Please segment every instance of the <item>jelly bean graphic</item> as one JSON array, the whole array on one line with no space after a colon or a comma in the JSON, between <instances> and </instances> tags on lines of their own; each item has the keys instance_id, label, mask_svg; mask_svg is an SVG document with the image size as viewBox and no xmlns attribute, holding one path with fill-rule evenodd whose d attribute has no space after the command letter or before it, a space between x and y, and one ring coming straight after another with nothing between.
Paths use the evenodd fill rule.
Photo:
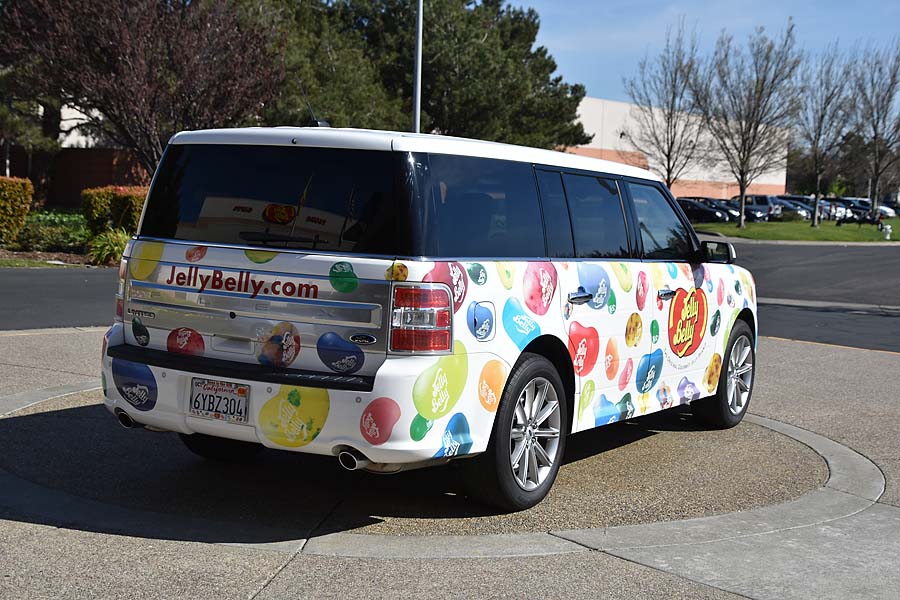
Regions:
<instances>
[{"instance_id":1,"label":"jelly bean graphic","mask_svg":"<svg viewBox=\"0 0 900 600\"><path fill-rule=\"evenodd\" d=\"M464 414L460 413L456 413L450 419L441 438L442 444L442 448L434 456L434 458L450 457L464 455L468 453L472 446L473 442L471 437L469 424Z\"/></svg>"},{"instance_id":2,"label":"jelly bean graphic","mask_svg":"<svg viewBox=\"0 0 900 600\"><path fill-rule=\"evenodd\" d=\"M589 380L583 385L579 400L579 406L578 421L583 420L584 414L588 408L592 405L597 386L593 380Z\"/></svg>"},{"instance_id":3,"label":"jelly bean graphic","mask_svg":"<svg viewBox=\"0 0 900 600\"><path fill-rule=\"evenodd\" d=\"M593 370L599 355L599 336L596 328L584 326L574 320L570 325L568 347L575 373L579 377L588 375Z\"/></svg>"},{"instance_id":4,"label":"jelly bean graphic","mask_svg":"<svg viewBox=\"0 0 900 600\"><path fill-rule=\"evenodd\" d=\"M423 279L426 282L437 282L444 283L450 287L454 308L454 313L460 309L464 302L468 287L468 279L462 264L455 262L443 262L441 263L436 263L433 269L427 273Z\"/></svg>"},{"instance_id":5,"label":"jelly bean graphic","mask_svg":"<svg viewBox=\"0 0 900 600\"><path fill-rule=\"evenodd\" d=\"M524 350L527 345L541 334L541 329L537 322L531 317L526 314L518 300L514 298L509 298L504 305L502 320L504 329L507 334L520 350Z\"/></svg>"},{"instance_id":6,"label":"jelly bean graphic","mask_svg":"<svg viewBox=\"0 0 900 600\"><path fill-rule=\"evenodd\" d=\"M618 383L619 390L622 391L627 387L630 381L633 371L634 367L632 358L629 358L619 376Z\"/></svg>"},{"instance_id":7,"label":"jelly bean graphic","mask_svg":"<svg viewBox=\"0 0 900 600\"><path fill-rule=\"evenodd\" d=\"M385 397L379 397L369 403L361 415L359 429L366 441L373 445L381 445L389 440L394 427L401 415L401 410L398 404L393 399Z\"/></svg>"},{"instance_id":8,"label":"jelly bean graphic","mask_svg":"<svg viewBox=\"0 0 900 600\"><path fill-rule=\"evenodd\" d=\"M668 274L671 279L676 279L678 275L678 271L676 265L670 262L671 263L666 263L666 269Z\"/></svg>"},{"instance_id":9,"label":"jelly bean graphic","mask_svg":"<svg viewBox=\"0 0 900 600\"><path fill-rule=\"evenodd\" d=\"M650 281L652 282L653 288L658 290L663 288L664 282L664 274L663 267L658 263L650 263L649 265Z\"/></svg>"},{"instance_id":10,"label":"jelly bean graphic","mask_svg":"<svg viewBox=\"0 0 900 600\"><path fill-rule=\"evenodd\" d=\"M703 276L703 280L708 282L711 278L710 272L708 267L704 264L705 265L700 265L702 266Z\"/></svg>"},{"instance_id":11,"label":"jelly bean graphic","mask_svg":"<svg viewBox=\"0 0 900 600\"><path fill-rule=\"evenodd\" d=\"M265 264L273 260L279 254L278 252L259 250L245 250L244 253L247 258L252 262L256 264Z\"/></svg>"},{"instance_id":12,"label":"jelly bean graphic","mask_svg":"<svg viewBox=\"0 0 900 600\"><path fill-rule=\"evenodd\" d=\"M113 358L111 366L114 384L120 396L138 411L149 411L153 409L157 401L158 391L156 380L150 368L146 365L129 361Z\"/></svg>"},{"instance_id":13,"label":"jelly bean graphic","mask_svg":"<svg viewBox=\"0 0 900 600\"><path fill-rule=\"evenodd\" d=\"M638 313L631 313L626 324L625 337L626 346L631 347L636 347L641 340L643 329L642 319Z\"/></svg>"},{"instance_id":14,"label":"jelly bean graphic","mask_svg":"<svg viewBox=\"0 0 900 600\"><path fill-rule=\"evenodd\" d=\"M615 314L617 307L617 301L615 291L611 289L609 293L609 297L607 303L607 308L610 315Z\"/></svg>"},{"instance_id":15,"label":"jelly bean graphic","mask_svg":"<svg viewBox=\"0 0 900 600\"><path fill-rule=\"evenodd\" d=\"M704 376L704 385L711 394L717 387L722 365L722 357L716 352L711 358L710 362L705 371Z\"/></svg>"},{"instance_id":16,"label":"jelly bean graphic","mask_svg":"<svg viewBox=\"0 0 900 600\"><path fill-rule=\"evenodd\" d=\"M730 334L734 324L736 322L739 312L738 310L734 310L729 318L727 327L726 327L723 338L727 342L730 338Z\"/></svg>"},{"instance_id":17,"label":"jelly bean graphic","mask_svg":"<svg viewBox=\"0 0 900 600\"><path fill-rule=\"evenodd\" d=\"M592 294L592 299L586 304L594 309L601 309L605 307L608 300L611 289L610 278L606 271L599 265L590 263L578 263L577 269L579 281L579 285L587 292Z\"/></svg>"},{"instance_id":18,"label":"jelly bean graphic","mask_svg":"<svg viewBox=\"0 0 900 600\"><path fill-rule=\"evenodd\" d=\"M409 273L407 265L401 262L394 262L385 270L385 279L392 281L407 281Z\"/></svg>"},{"instance_id":19,"label":"jelly bean graphic","mask_svg":"<svg viewBox=\"0 0 900 600\"><path fill-rule=\"evenodd\" d=\"M643 393L638 395L635 404L636 414L640 415L647 414L650 410L650 399L649 393Z\"/></svg>"},{"instance_id":20,"label":"jelly bean graphic","mask_svg":"<svg viewBox=\"0 0 900 600\"><path fill-rule=\"evenodd\" d=\"M726 303L730 308L734 308L735 304L735 302L734 297L729 292L726 296Z\"/></svg>"},{"instance_id":21,"label":"jelly bean graphic","mask_svg":"<svg viewBox=\"0 0 900 600\"><path fill-rule=\"evenodd\" d=\"M144 325L140 317L135 316L132 321L132 332L135 339L140 346L147 346L150 341L150 332ZM202 337L201 339L201 345L202 343Z\"/></svg>"},{"instance_id":22,"label":"jelly bean graphic","mask_svg":"<svg viewBox=\"0 0 900 600\"><path fill-rule=\"evenodd\" d=\"M719 310L716 310L711 320L710 329L711 336L715 336L718 332L720 328L721 324L721 314Z\"/></svg>"},{"instance_id":23,"label":"jelly bean graphic","mask_svg":"<svg viewBox=\"0 0 900 600\"><path fill-rule=\"evenodd\" d=\"M620 401L616 404L619 414L619 420L624 420L632 418L635 413L635 407L632 401L631 393L626 393Z\"/></svg>"},{"instance_id":24,"label":"jelly bean graphic","mask_svg":"<svg viewBox=\"0 0 900 600\"><path fill-rule=\"evenodd\" d=\"M614 274L622 290L627 293L632 289L633 283L632 277L628 265L625 263L613 263L611 267Z\"/></svg>"},{"instance_id":25,"label":"jelly bean graphic","mask_svg":"<svg viewBox=\"0 0 900 600\"><path fill-rule=\"evenodd\" d=\"M643 355L639 362L636 374L636 384L639 393L644 394L648 393L657 383L662 372L663 362L663 353L661 349L657 349L649 354Z\"/></svg>"},{"instance_id":26,"label":"jelly bean graphic","mask_svg":"<svg viewBox=\"0 0 900 600\"><path fill-rule=\"evenodd\" d=\"M563 308L563 314L565 319L568 320L571 318L574 309L574 305L570 302L566 302Z\"/></svg>"},{"instance_id":27,"label":"jelly bean graphic","mask_svg":"<svg viewBox=\"0 0 900 600\"><path fill-rule=\"evenodd\" d=\"M510 290L513 285L515 271L515 267L514 263L501 261L495 263L501 283L506 290Z\"/></svg>"},{"instance_id":28,"label":"jelly bean graphic","mask_svg":"<svg viewBox=\"0 0 900 600\"><path fill-rule=\"evenodd\" d=\"M167 337L167 348L168 352L197 356L203 356L205 349L205 345L202 335L198 332L192 329L185 327L180 327L170 332Z\"/></svg>"},{"instance_id":29,"label":"jelly bean graphic","mask_svg":"<svg viewBox=\"0 0 900 600\"><path fill-rule=\"evenodd\" d=\"M599 400L595 403L593 411L594 417L594 423L596 427L617 422L621 419L621 414L617 405L608 400L606 396L601 394Z\"/></svg>"},{"instance_id":30,"label":"jelly bean graphic","mask_svg":"<svg viewBox=\"0 0 900 600\"><path fill-rule=\"evenodd\" d=\"M716 296L717 304L720 305L723 303L724 299L725 289L724 282L720 277L716 290Z\"/></svg>"},{"instance_id":31,"label":"jelly bean graphic","mask_svg":"<svg viewBox=\"0 0 900 600\"><path fill-rule=\"evenodd\" d=\"M496 411L498 406L508 373L507 369L503 362L496 360L489 360L483 367L478 380L478 396L482 406L488 411L492 413Z\"/></svg>"},{"instance_id":32,"label":"jelly bean graphic","mask_svg":"<svg viewBox=\"0 0 900 600\"><path fill-rule=\"evenodd\" d=\"M533 262L528 264L523 277L523 294L526 307L533 313L540 316L545 315L551 307L557 286L557 272L553 264L548 262Z\"/></svg>"},{"instance_id":33,"label":"jelly bean graphic","mask_svg":"<svg viewBox=\"0 0 900 600\"><path fill-rule=\"evenodd\" d=\"M734 285L735 292L739 295L743 294L742 293L741 283L737 280L735 280Z\"/></svg>"},{"instance_id":34,"label":"jelly bean graphic","mask_svg":"<svg viewBox=\"0 0 900 600\"><path fill-rule=\"evenodd\" d=\"M611 337L607 343L605 351L604 366L607 378L611 381L614 379L618 371L619 365L619 355L615 339Z\"/></svg>"},{"instance_id":35,"label":"jelly bean graphic","mask_svg":"<svg viewBox=\"0 0 900 600\"><path fill-rule=\"evenodd\" d=\"M351 293L357 289L359 282L358 278L349 262L341 261L333 264L329 270L329 279L330 283L335 290L341 293Z\"/></svg>"},{"instance_id":36,"label":"jelly bean graphic","mask_svg":"<svg viewBox=\"0 0 900 600\"><path fill-rule=\"evenodd\" d=\"M325 366L338 373L348 374L355 373L364 365L365 355L363 350L356 345L346 340L334 332L328 332L319 337L316 346L318 356Z\"/></svg>"},{"instance_id":37,"label":"jelly bean graphic","mask_svg":"<svg viewBox=\"0 0 900 600\"><path fill-rule=\"evenodd\" d=\"M263 365L282 368L289 366L299 355L301 348L301 338L296 328L292 323L280 322L258 340L257 359Z\"/></svg>"},{"instance_id":38,"label":"jelly bean graphic","mask_svg":"<svg viewBox=\"0 0 900 600\"><path fill-rule=\"evenodd\" d=\"M686 263L678 263L677 265L679 270L686 279L692 279L692 273L690 265Z\"/></svg>"},{"instance_id":39,"label":"jelly bean graphic","mask_svg":"<svg viewBox=\"0 0 900 600\"><path fill-rule=\"evenodd\" d=\"M468 359L465 347L457 341L454 345L454 354L442 357L434 364L423 371L416 380L413 389L413 400L418 413L426 419L433 421L449 413L457 403L465 386L468 370Z\"/></svg>"},{"instance_id":40,"label":"jelly bean graphic","mask_svg":"<svg viewBox=\"0 0 900 600\"><path fill-rule=\"evenodd\" d=\"M207 246L195 246L186 250L185 255L185 259L189 262L193 263L198 262L204 258L207 252Z\"/></svg>"},{"instance_id":41,"label":"jelly bean graphic","mask_svg":"<svg viewBox=\"0 0 900 600\"><path fill-rule=\"evenodd\" d=\"M645 272L641 271L638 275L635 295L637 306L639 311L643 311L646 303L647 298L650 292L648 279Z\"/></svg>"},{"instance_id":42,"label":"jelly bean graphic","mask_svg":"<svg viewBox=\"0 0 900 600\"><path fill-rule=\"evenodd\" d=\"M656 306L658 311L662 312L663 308L663 302L662 298L657 295L656 298Z\"/></svg>"},{"instance_id":43,"label":"jelly bean graphic","mask_svg":"<svg viewBox=\"0 0 900 600\"><path fill-rule=\"evenodd\" d=\"M657 390L656 397L659 404L662 409L670 408L673 404L673 399L670 388L665 384L661 384Z\"/></svg>"},{"instance_id":44,"label":"jelly bean graphic","mask_svg":"<svg viewBox=\"0 0 900 600\"><path fill-rule=\"evenodd\" d=\"M714 288L714 286L711 280L705 280L705 285L707 292L712 293Z\"/></svg>"},{"instance_id":45,"label":"jelly bean graphic","mask_svg":"<svg viewBox=\"0 0 900 600\"><path fill-rule=\"evenodd\" d=\"M264 221L275 224L284 225L289 223L294 220L297 214L297 208L290 205L270 203L263 210L262 216Z\"/></svg>"},{"instance_id":46,"label":"jelly bean graphic","mask_svg":"<svg viewBox=\"0 0 900 600\"><path fill-rule=\"evenodd\" d=\"M651 323L650 329L651 341L654 345L658 343L660 331L658 321L654 319Z\"/></svg>"},{"instance_id":47,"label":"jelly bean graphic","mask_svg":"<svg viewBox=\"0 0 900 600\"><path fill-rule=\"evenodd\" d=\"M433 425L433 421L426 419L419 414L416 414L411 423L410 428L410 437L415 441L421 441L432 427Z\"/></svg>"},{"instance_id":48,"label":"jelly bean graphic","mask_svg":"<svg viewBox=\"0 0 900 600\"><path fill-rule=\"evenodd\" d=\"M487 271L483 265L479 263L469 263L467 270L469 276L474 284L481 286L485 284L487 280Z\"/></svg>"},{"instance_id":49,"label":"jelly bean graphic","mask_svg":"<svg viewBox=\"0 0 900 600\"><path fill-rule=\"evenodd\" d=\"M128 263L131 277L138 280L148 280L156 270L158 266L164 250L164 244L157 242L138 242L135 245Z\"/></svg>"},{"instance_id":50,"label":"jelly bean graphic","mask_svg":"<svg viewBox=\"0 0 900 600\"><path fill-rule=\"evenodd\" d=\"M469 304L467 312L466 322L471 333L474 337L480 341L486 341L493 337L495 317L493 304L489 302L478 302L474 301Z\"/></svg>"},{"instance_id":51,"label":"jelly bean graphic","mask_svg":"<svg viewBox=\"0 0 900 600\"><path fill-rule=\"evenodd\" d=\"M686 377L682 377L677 387L677 391L681 402L683 404L696 400L700 397L700 391L695 384Z\"/></svg>"},{"instance_id":52,"label":"jelly bean graphic","mask_svg":"<svg viewBox=\"0 0 900 600\"><path fill-rule=\"evenodd\" d=\"M296 448L309 444L320 434L329 414L330 402L327 390L323 388L298 387L282 385L278 393L266 402L260 410L258 420L260 428L265 437L277 445Z\"/></svg>"}]
</instances>

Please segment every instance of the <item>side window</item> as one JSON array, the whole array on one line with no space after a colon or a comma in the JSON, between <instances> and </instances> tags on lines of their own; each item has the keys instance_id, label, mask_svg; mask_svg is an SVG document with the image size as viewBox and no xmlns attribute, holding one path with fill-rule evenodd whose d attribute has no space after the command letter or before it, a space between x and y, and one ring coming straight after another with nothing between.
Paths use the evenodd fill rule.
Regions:
<instances>
[{"instance_id":1,"label":"side window","mask_svg":"<svg viewBox=\"0 0 900 600\"><path fill-rule=\"evenodd\" d=\"M427 177L424 221L422 229L424 255L451 257L542 257L546 255L539 202L532 164L462 156L431 154L429 158L430 168Z\"/></svg>"},{"instance_id":2,"label":"side window","mask_svg":"<svg viewBox=\"0 0 900 600\"><path fill-rule=\"evenodd\" d=\"M576 258L621 258L629 256L626 225L617 180L588 176L565 174L563 178L573 232Z\"/></svg>"},{"instance_id":3,"label":"side window","mask_svg":"<svg viewBox=\"0 0 900 600\"><path fill-rule=\"evenodd\" d=\"M566 199L560 172L536 170L539 185L549 257L556 258L574 258L574 251L570 219L566 203Z\"/></svg>"},{"instance_id":4,"label":"side window","mask_svg":"<svg viewBox=\"0 0 900 600\"><path fill-rule=\"evenodd\" d=\"M643 244L645 258L669 260L689 260L693 250L692 239L689 231L680 219L661 191L656 186L627 182L632 197L640 234Z\"/></svg>"}]
</instances>

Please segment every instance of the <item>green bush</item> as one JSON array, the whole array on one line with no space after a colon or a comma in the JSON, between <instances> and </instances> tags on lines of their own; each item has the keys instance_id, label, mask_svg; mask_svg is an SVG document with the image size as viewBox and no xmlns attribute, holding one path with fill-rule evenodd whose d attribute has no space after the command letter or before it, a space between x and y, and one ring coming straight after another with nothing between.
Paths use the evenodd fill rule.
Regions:
<instances>
[{"instance_id":1,"label":"green bush","mask_svg":"<svg viewBox=\"0 0 900 600\"><path fill-rule=\"evenodd\" d=\"M31 181L27 179L0 177L0 243L8 244L15 241L26 220L30 207L34 190Z\"/></svg>"},{"instance_id":2,"label":"green bush","mask_svg":"<svg viewBox=\"0 0 900 600\"><path fill-rule=\"evenodd\" d=\"M83 215L76 213L67 213L52 211L31 212L27 217L25 225L20 232L15 243L10 245L10 249L24 251L39 251L83 253L90 235Z\"/></svg>"},{"instance_id":3,"label":"green bush","mask_svg":"<svg viewBox=\"0 0 900 600\"><path fill-rule=\"evenodd\" d=\"M84 189L81 194L82 202L82 211L89 229L94 236L114 228L122 228L131 233L136 232L143 204L147 191L146 187L106 186L107 187Z\"/></svg>"},{"instance_id":4,"label":"green bush","mask_svg":"<svg viewBox=\"0 0 900 600\"><path fill-rule=\"evenodd\" d=\"M131 236L126 230L120 228L106 231L92 238L88 244L88 256L91 263L99 265L109 265L117 263L120 259Z\"/></svg>"}]
</instances>

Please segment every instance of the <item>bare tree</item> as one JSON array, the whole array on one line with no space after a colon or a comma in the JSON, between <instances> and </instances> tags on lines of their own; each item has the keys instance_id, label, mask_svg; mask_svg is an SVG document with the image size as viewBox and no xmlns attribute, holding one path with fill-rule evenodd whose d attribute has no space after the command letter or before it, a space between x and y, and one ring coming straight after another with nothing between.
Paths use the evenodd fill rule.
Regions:
<instances>
[{"instance_id":1,"label":"bare tree","mask_svg":"<svg viewBox=\"0 0 900 600\"><path fill-rule=\"evenodd\" d=\"M670 188L699 154L700 143L703 121L693 110L693 102L690 90L690 79L697 60L697 40L694 34L686 39L683 20L675 30L667 30L665 46L659 55L651 60L646 56L639 64L637 77L624 80L625 90L632 102L631 117L635 124L634 129L625 128L622 133L633 148L648 157L650 168L658 173Z\"/></svg>"},{"instance_id":2,"label":"bare tree","mask_svg":"<svg viewBox=\"0 0 900 600\"><path fill-rule=\"evenodd\" d=\"M233 1L173 0L11 0L0 3L0 39L0 63L26 65L33 86L52 91L63 91L64 99L84 112L110 139L136 152L147 173L153 173L169 137L179 130L242 124L259 113L264 103L273 96L284 73L279 57L280 34L271 21L242 11L241 5Z\"/></svg>"},{"instance_id":3,"label":"bare tree","mask_svg":"<svg viewBox=\"0 0 900 600\"><path fill-rule=\"evenodd\" d=\"M702 67L695 70L690 82L694 98L708 131L738 184L740 191L740 211L738 227L745 228L744 208L747 188L758 176L785 164L790 128L797 110L795 75L800 61L799 53L795 48L794 25L790 20L780 39L770 39L761 27L749 37L746 49L737 47L730 35L723 31L719 38L713 55Z\"/></svg>"},{"instance_id":4,"label":"bare tree","mask_svg":"<svg viewBox=\"0 0 900 600\"><path fill-rule=\"evenodd\" d=\"M848 126L853 116L853 107L848 90L851 72L849 64L835 45L829 45L817 59L805 62L801 67L799 92L800 104L796 126L797 134L809 153L815 179L815 203L811 226L819 226L819 200L821 196L821 183L823 175L839 150Z\"/></svg>"},{"instance_id":5,"label":"bare tree","mask_svg":"<svg viewBox=\"0 0 900 600\"><path fill-rule=\"evenodd\" d=\"M856 127L863 137L867 150L870 196L873 212L877 205L880 193L880 183L883 176L900 158L900 40L882 49L868 47L857 62L853 77L853 91L858 104Z\"/></svg>"}]
</instances>

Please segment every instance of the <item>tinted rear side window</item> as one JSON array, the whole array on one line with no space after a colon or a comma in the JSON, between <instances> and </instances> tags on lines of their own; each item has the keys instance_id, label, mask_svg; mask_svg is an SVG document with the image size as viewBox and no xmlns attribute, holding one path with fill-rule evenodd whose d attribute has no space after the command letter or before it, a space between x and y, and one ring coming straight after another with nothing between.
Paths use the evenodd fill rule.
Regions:
<instances>
[{"instance_id":1,"label":"tinted rear side window","mask_svg":"<svg viewBox=\"0 0 900 600\"><path fill-rule=\"evenodd\" d=\"M563 177L574 237L576 258L621 258L630 256L624 213L617 182L611 179L589 176L566 174Z\"/></svg>"},{"instance_id":2,"label":"tinted rear side window","mask_svg":"<svg viewBox=\"0 0 900 600\"><path fill-rule=\"evenodd\" d=\"M661 191L655 186L629 182L628 185L632 198L643 245L645 258L668 260L690 260L693 248L691 234Z\"/></svg>"},{"instance_id":3,"label":"tinted rear side window","mask_svg":"<svg viewBox=\"0 0 900 600\"><path fill-rule=\"evenodd\" d=\"M142 236L216 243L268 246L385 255L404 255L410 253L408 218L409 194L405 187L405 156L398 153L356 150L242 145L172 145L166 151L150 194L141 232Z\"/></svg>"},{"instance_id":4,"label":"tinted rear side window","mask_svg":"<svg viewBox=\"0 0 900 600\"><path fill-rule=\"evenodd\" d=\"M533 168L528 163L460 156L430 154L427 158L428 168L423 171L420 190L419 223L413 230L419 235L416 244L423 256L451 257L542 257L546 255L542 222Z\"/></svg>"}]
</instances>

